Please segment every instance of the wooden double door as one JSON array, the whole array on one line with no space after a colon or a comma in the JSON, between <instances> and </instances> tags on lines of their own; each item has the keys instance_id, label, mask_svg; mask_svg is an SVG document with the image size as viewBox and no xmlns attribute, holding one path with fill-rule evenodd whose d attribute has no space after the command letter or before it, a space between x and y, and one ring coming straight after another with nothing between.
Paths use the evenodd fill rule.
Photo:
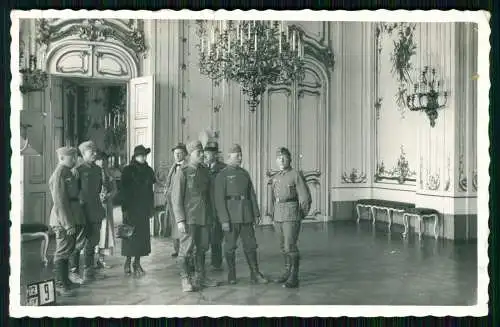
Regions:
<instances>
[{"instance_id":1,"label":"wooden double door","mask_svg":"<svg viewBox=\"0 0 500 327\"><path fill-rule=\"evenodd\" d=\"M327 84L312 67L307 67L305 80L293 85L279 85L270 87L266 95L263 99L261 125L262 146L260 156L260 163L262 168L261 193L261 203L265 204L266 212L270 206L271 194L270 178L277 172L276 155L276 149L281 146L287 147L292 155L292 166L302 172L309 187L312 198L312 204L307 220L322 221L328 219L329 201L328 179L329 172L328 143L329 139L328 132L329 121ZM267 224L270 221L262 221Z\"/></svg>"}]
</instances>

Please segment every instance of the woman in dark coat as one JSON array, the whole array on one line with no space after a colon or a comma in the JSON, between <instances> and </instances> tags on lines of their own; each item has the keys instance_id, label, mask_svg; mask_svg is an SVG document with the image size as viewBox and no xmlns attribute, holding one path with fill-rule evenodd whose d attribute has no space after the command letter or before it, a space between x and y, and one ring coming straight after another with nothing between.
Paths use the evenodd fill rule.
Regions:
<instances>
[{"instance_id":1,"label":"woman in dark coat","mask_svg":"<svg viewBox=\"0 0 500 327\"><path fill-rule=\"evenodd\" d=\"M126 260L124 268L125 274L131 275L131 258L134 257L133 268L134 274L137 276L143 275L144 271L140 264L140 257L149 255L151 251L150 226L150 218L154 213L154 196L153 185L155 182L155 175L153 169L146 163L146 156L152 151L141 145L135 147L133 156L129 165L124 168L122 174L122 201L123 223L135 227L134 231L131 237L122 240L122 256L126 256Z\"/></svg>"}]
</instances>

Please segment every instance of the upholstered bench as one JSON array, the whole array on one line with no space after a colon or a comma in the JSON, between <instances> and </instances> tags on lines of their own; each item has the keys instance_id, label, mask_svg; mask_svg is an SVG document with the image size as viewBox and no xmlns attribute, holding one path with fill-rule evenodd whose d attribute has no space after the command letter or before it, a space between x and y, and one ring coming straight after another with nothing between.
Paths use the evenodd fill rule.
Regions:
<instances>
[{"instance_id":1,"label":"upholstered bench","mask_svg":"<svg viewBox=\"0 0 500 327\"><path fill-rule=\"evenodd\" d=\"M411 203L393 201L372 199L362 199L357 201L356 205L357 217L357 223L359 223L361 217L360 212L360 208L369 208L371 213L372 219L372 224L375 224L376 220L375 209L386 210L388 218L388 227L389 231L391 230L392 220L394 212L403 213L408 209L416 207Z\"/></svg>"},{"instance_id":2,"label":"upholstered bench","mask_svg":"<svg viewBox=\"0 0 500 327\"><path fill-rule=\"evenodd\" d=\"M410 208L405 211L403 215L404 225L405 229L402 235L405 237L407 236L409 228L409 217L416 217L418 221L419 226L418 235L421 240L423 232L422 223L425 218L434 218L434 235L436 240L438 237L438 225L439 213L436 209L422 208Z\"/></svg>"},{"instance_id":3,"label":"upholstered bench","mask_svg":"<svg viewBox=\"0 0 500 327\"><path fill-rule=\"evenodd\" d=\"M42 262L46 267L48 264L47 251L49 244L49 227L43 224L38 223L28 224L21 224L21 235L23 240L27 237L35 239L42 239L41 246L41 258Z\"/></svg>"}]
</instances>

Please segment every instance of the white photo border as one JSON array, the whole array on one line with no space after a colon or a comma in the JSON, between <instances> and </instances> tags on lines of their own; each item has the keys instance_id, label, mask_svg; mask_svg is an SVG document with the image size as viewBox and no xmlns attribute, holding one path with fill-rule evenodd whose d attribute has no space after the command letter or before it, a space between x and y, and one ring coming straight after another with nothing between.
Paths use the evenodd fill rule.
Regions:
<instances>
[{"instance_id":1,"label":"white photo border","mask_svg":"<svg viewBox=\"0 0 500 327\"><path fill-rule=\"evenodd\" d=\"M485 11L394 10L326 11L301 10L297 11L220 10L216 11L206 10L199 11L181 10L139 11L121 10L117 11L107 10L100 11L94 10L35 10L27 11L13 10L11 14L11 72L19 72L19 18L102 18L191 20L195 19L238 20L280 20L303 21L368 21L409 22L472 22L478 25L478 124L477 128L478 182L477 201L478 232L477 247L478 277L477 304L472 306L333 306L329 305L269 306L194 305L160 306L71 306L37 307L21 306L20 271L21 261L19 216L21 209L20 160L20 133L14 129L20 124L21 94L19 88L21 80L20 74L12 74L11 87L11 115L10 119L12 156L11 161L11 206L10 219L14 222L10 230L11 250L10 263L11 273L9 281L10 291L10 317L78 317L129 318L149 317L153 318L166 317L281 317L286 316L309 317L336 317L340 316L361 317L430 316L484 316L488 314L488 291L489 277L488 273L489 199L489 166L490 162L489 149L489 93L490 85L489 72L490 36L489 13Z\"/></svg>"}]
</instances>

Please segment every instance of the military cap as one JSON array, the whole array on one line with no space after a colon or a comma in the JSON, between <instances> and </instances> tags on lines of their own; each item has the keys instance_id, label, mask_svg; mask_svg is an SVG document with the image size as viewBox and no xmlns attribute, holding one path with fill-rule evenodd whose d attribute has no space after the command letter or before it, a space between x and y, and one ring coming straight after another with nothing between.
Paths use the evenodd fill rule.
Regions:
<instances>
[{"instance_id":1,"label":"military cap","mask_svg":"<svg viewBox=\"0 0 500 327\"><path fill-rule=\"evenodd\" d=\"M190 153L194 152L196 150L203 150L203 147L200 141L196 140L195 141L191 141L187 146L187 152Z\"/></svg>"},{"instance_id":2,"label":"military cap","mask_svg":"<svg viewBox=\"0 0 500 327\"><path fill-rule=\"evenodd\" d=\"M172 148L172 152L176 150L176 149L180 149L186 152L187 152L186 145L183 143L179 142L176 146Z\"/></svg>"},{"instance_id":3,"label":"military cap","mask_svg":"<svg viewBox=\"0 0 500 327\"><path fill-rule=\"evenodd\" d=\"M86 141L82 143L78 146L78 148L80 151L82 153L87 150L91 149L95 150L96 148L96 146L94 142L92 141Z\"/></svg>"},{"instance_id":4,"label":"military cap","mask_svg":"<svg viewBox=\"0 0 500 327\"><path fill-rule=\"evenodd\" d=\"M133 156L144 155L148 155L151 151L151 149L150 148L146 148L142 145L139 145L134 148Z\"/></svg>"},{"instance_id":5,"label":"military cap","mask_svg":"<svg viewBox=\"0 0 500 327\"><path fill-rule=\"evenodd\" d=\"M278 147L276 153L277 156L282 155L284 155L288 157L289 158L291 158L291 154L289 150L285 147Z\"/></svg>"},{"instance_id":6,"label":"military cap","mask_svg":"<svg viewBox=\"0 0 500 327\"><path fill-rule=\"evenodd\" d=\"M238 144L233 144L230 148L228 152L229 153L241 153L242 151L241 146Z\"/></svg>"},{"instance_id":7,"label":"military cap","mask_svg":"<svg viewBox=\"0 0 500 327\"><path fill-rule=\"evenodd\" d=\"M206 145L205 146L204 150L207 151L213 151L218 152L219 150L218 142L214 141L208 141Z\"/></svg>"},{"instance_id":8,"label":"military cap","mask_svg":"<svg viewBox=\"0 0 500 327\"><path fill-rule=\"evenodd\" d=\"M66 147L61 147L56 150L57 155L60 156L76 156L77 154L77 149L73 147L65 146Z\"/></svg>"}]
</instances>

